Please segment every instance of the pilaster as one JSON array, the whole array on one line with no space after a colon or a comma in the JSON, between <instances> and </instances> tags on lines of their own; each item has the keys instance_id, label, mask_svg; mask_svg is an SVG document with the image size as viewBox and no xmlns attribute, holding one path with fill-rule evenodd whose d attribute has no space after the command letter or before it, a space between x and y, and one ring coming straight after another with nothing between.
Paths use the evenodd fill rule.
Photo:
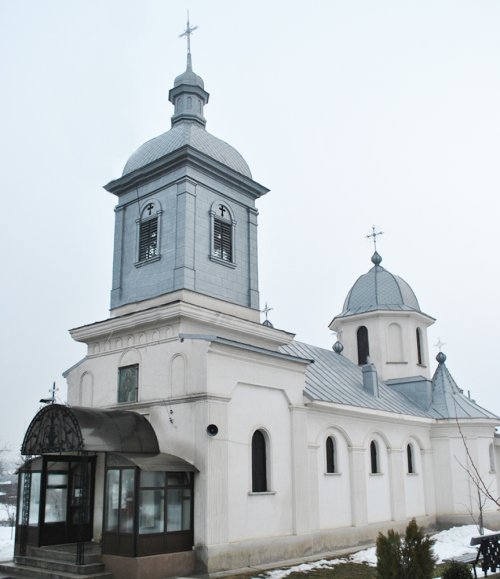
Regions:
<instances>
[{"instance_id":1,"label":"pilaster","mask_svg":"<svg viewBox=\"0 0 500 579\"><path fill-rule=\"evenodd\" d=\"M365 457L366 449L363 447L349 447L349 457L351 473L351 509L354 526L362 526L367 524L367 505L366 462Z\"/></svg>"},{"instance_id":2,"label":"pilaster","mask_svg":"<svg viewBox=\"0 0 500 579\"><path fill-rule=\"evenodd\" d=\"M196 241L195 232L196 188L196 182L188 178L185 178L177 183L176 216L175 255L174 282L174 290L183 288L195 290L195 245Z\"/></svg>"}]
</instances>

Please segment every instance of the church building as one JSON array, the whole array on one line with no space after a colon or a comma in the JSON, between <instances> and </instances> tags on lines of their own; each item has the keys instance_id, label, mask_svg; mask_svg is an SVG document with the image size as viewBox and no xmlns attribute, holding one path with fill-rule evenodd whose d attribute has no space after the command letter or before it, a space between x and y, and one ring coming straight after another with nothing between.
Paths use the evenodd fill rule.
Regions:
<instances>
[{"instance_id":1,"label":"church building","mask_svg":"<svg viewBox=\"0 0 500 579\"><path fill-rule=\"evenodd\" d=\"M86 346L86 356L64 373L68 386L67 405L47 403L32 420L21 447L28 460L21 470L15 558L10 574L34 565L40 554L75 544L75 566L91 565L96 552L102 557L101 578L151 579L234 570L324 554L373 542L379 531L404 528L412 517L428 529L471 523L479 511L477 486L468 472L472 462L493 496L498 496L500 445L494 431L500 419L463 394L447 368L445 354L439 352L436 372L431 376L427 329L436 320L423 311L409 283L382 267L382 256L375 250L369 270L357 279L329 325L339 338L331 350L295 341L293 334L262 321L258 277L258 199L269 191L255 180L241 153L206 130L205 108L210 98L201 77L194 73L189 50L186 70L176 78L168 97L174 108L171 129L139 147L127 160L122 174L104 187L116 197L113 271L110 318L70 330L72 338ZM485 525L499 529L500 519L496 505L487 500L483 508Z\"/></svg>"}]
</instances>

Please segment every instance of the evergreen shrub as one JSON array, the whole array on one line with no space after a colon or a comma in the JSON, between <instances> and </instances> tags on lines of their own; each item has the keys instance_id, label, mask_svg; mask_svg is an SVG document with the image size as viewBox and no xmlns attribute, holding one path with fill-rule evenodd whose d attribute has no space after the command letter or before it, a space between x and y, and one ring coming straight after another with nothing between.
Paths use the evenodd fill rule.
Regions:
<instances>
[{"instance_id":1,"label":"evergreen shrub","mask_svg":"<svg viewBox=\"0 0 500 579\"><path fill-rule=\"evenodd\" d=\"M389 530L386 536L380 532L377 539L377 572L380 579L432 579L436 560L431 548L435 541L424 535L422 528L419 527L413 518L406 528L404 539L395 530Z\"/></svg>"},{"instance_id":2,"label":"evergreen shrub","mask_svg":"<svg viewBox=\"0 0 500 579\"><path fill-rule=\"evenodd\" d=\"M464 563L452 561L447 566L442 574L442 579L473 579L473 575L470 566Z\"/></svg>"}]
</instances>

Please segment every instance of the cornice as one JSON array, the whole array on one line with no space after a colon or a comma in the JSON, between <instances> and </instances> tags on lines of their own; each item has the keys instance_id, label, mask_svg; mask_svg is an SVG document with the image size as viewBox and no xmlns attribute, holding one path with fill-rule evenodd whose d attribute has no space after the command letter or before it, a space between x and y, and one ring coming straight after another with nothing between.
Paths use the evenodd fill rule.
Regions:
<instances>
[{"instance_id":1,"label":"cornice","mask_svg":"<svg viewBox=\"0 0 500 579\"><path fill-rule=\"evenodd\" d=\"M154 179L181 166L188 165L232 186L236 186L238 190L255 200L269 191L269 189L250 178L243 175L189 145L185 145L153 162L130 173L114 180L103 186L106 190L118 196L125 193L131 189Z\"/></svg>"},{"instance_id":2,"label":"cornice","mask_svg":"<svg viewBox=\"0 0 500 579\"><path fill-rule=\"evenodd\" d=\"M246 320L183 301L179 300L170 303L126 314L69 330L72 338L80 342L89 343L111 335L115 335L160 323L184 319L195 321L202 324L248 336L276 347L289 343L293 340L294 334L268 327L258 323Z\"/></svg>"}]
</instances>

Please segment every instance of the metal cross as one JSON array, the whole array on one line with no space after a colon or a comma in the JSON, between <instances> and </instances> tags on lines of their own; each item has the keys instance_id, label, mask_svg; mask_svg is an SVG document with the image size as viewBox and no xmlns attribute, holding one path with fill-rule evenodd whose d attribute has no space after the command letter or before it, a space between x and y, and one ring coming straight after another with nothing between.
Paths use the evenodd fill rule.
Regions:
<instances>
[{"instance_id":1,"label":"metal cross","mask_svg":"<svg viewBox=\"0 0 500 579\"><path fill-rule=\"evenodd\" d=\"M227 209L226 209L224 205L219 205L219 209L218 207L220 213L223 218L224 216L224 215Z\"/></svg>"},{"instance_id":2,"label":"metal cross","mask_svg":"<svg viewBox=\"0 0 500 579\"><path fill-rule=\"evenodd\" d=\"M49 391L51 393L51 397L49 398L41 399L40 402L43 403L47 404L49 403L53 404L56 402L55 398L56 392L60 389L56 388L56 383L54 380L52 387Z\"/></svg>"},{"instance_id":3,"label":"metal cross","mask_svg":"<svg viewBox=\"0 0 500 579\"><path fill-rule=\"evenodd\" d=\"M267 301L263 310L260 311L263 313L265 313L266 319L267 322L268 320L268 313L274 309L270 307L269 307L267 303Z\"/></svg>"},{"instance_id":4,"label":"metal cross","mask_svg":"<svg viewBox=\"0 0 500 579\"><path fill-rule=\"evenodd\" d=\"M383 231L379 231L377 232L375 227L376 226L372 225L372 233L368 235L364 236L368 239L371 238L373 238L374 247L375 251L377 251L376 244L376 237L385 233Z\"/></svg>"},{"instance_id":5,"label":"metal cross","mask_svg":"<svg viewBox=\"0 0 500 579\"><path fill-rule=\"evenodd\" d=\"M148 211L148 215L151 215L152 211L154 207L155 206L151 203L146 206L146 210Z\"/></svg>"},{"instance_id":6,"label":"metal cross","mask_svg":"<svg viewBox=\"0 0 500 579\"><path fill-rule=\"evenodd\" d=\"M434 346L438 348L439 352L441 352L444 345L446 345L446 343L442 342L440 338L438 338L438 341Z\"/></svg>"},{"instance_id":7,"label":"metal cross","mask_svg":"<svg viewBox=\"0 0 500 579\"><path fill-rule=\"evenodd\" d=\"M187 13L187 22L186 29L183 33L179 35L179 38L186 37L187 39L187 49L188 55L191 53L190 48L190 37L193 32L199 27L197 26L190 27L189 16L189 10Z\"/></svg>"}]
</instances>

